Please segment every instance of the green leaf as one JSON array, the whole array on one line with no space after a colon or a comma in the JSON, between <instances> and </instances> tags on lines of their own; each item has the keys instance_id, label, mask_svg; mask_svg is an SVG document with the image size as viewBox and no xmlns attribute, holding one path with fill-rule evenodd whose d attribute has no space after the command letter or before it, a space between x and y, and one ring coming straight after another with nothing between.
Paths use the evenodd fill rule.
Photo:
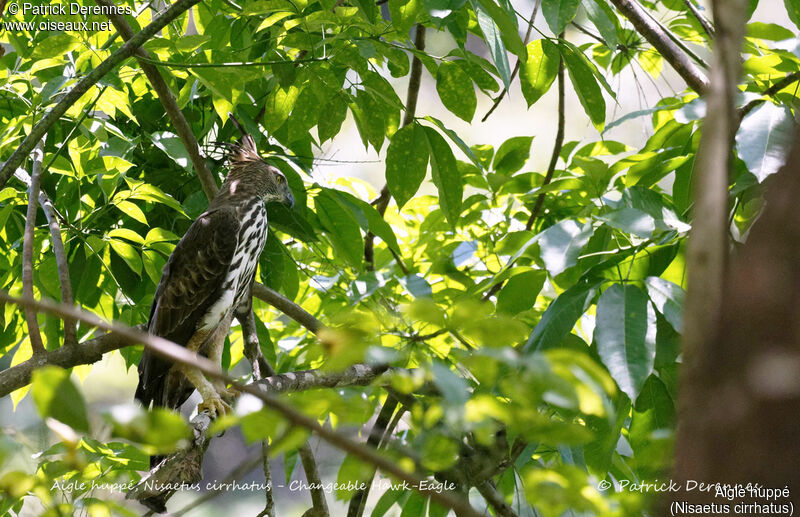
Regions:
<instances>
[{"instance_id":1,"label":"green leaf","mask_svg":"<svg viewBox=\"0 0 800 517\"><path fill-rule=\"evenodd\" d=\"M143 211L135 204L129 201L121 201L114 204L118 209L130 217L139 222L144 224L148 224L146 217Z\"/></svg>"},{"instance_id":2,"label":"green leaf","mask_svg":"<svg viewBox=\"0 0 800 517\"><path fill-rule=\"evenodd\" d=\"M346 192L335 190L329 191L335 194L345 205L350 204L354 210L360 211L367 225L362 224L362 228L371 232L382 240L399 255L402 253L397 242L396 237L391 227L372 205Z\"/></svg>"},{"instance_id":3,"label":"green leaf","mask_svg":"<svg viewBox=\"0 0 800 517\"><path fill-rule=\"evenodd\" d=\"M484 170L484 163L479 159L473 151L455 131L446 127L442 121L432 116L425 116L424 119L432 123L440 129L442 133L444 133L479 169Z\"/></svg>"},{"instance_id":4,"label":"green leaf","mask_svg":"<svg viewBox=\"0 0 800 517\"><path fill-rule=\"evenodd\" d=\"M589 18L595 26L608 47L616 50L618 42L617 31L619 27L619 22L613 12L605 2L604 0L582 0L581 2Z\"/></svg>"},{"instance_id":5,"label":"green leaf","mask_svg":"<svg viewBox=\"0 0 800 517\"><path fill-rule=\"evenodd\" d=\"M469 394L466 381L461 377L457 375L448 367L440 362L433 362L431 366L433 381L441 393L447 403L457 407L463 407L469 398Z\"/></svg>"},{"instance_id":6,"label":"green leaf","mask_svg":"<svg viewBox=\"0 0 800 517\"><path fill-rule=\"evenodd\" d=\"M290 86L287 88L276 86L274 90L267 96L267 100L265 105L264 126L268 133L274 133L281 127L288 117L292 110L300 91L296 86Z\"/></svg>"},{"instance_id":7,"label":"green leaf","mask_svg":"<svg viewBox=\"0 0 800 517\"><path fill-rule=\"evenodd\" d=\"M542 233L539 240L540 250L540 255L549 273L554 277L570 267L574 266L582 249L586 245L593 233L592 223L588 222L581 226L574 220L566 219L550 227Z\"/></svg>"},{"instance_id":8,"label":"green leaf","mask_svg":"<svg viewBox=\"0 0 800 517\"><path fill-rule=\"evenodd\" d=\"M739 156L745 163L752 174L761 182L770 175L778 171L785 164L790 146L793 140L794 128L793 116L789 108L785 106L778 106L769 102L764 102L748 114L742 122L736 135L736 148Z\"/></svg>"},{"instance_id":9,"label":"green leaf","mask_svg":"<svg viewBox=\"0 0 800 517\"><path fill-rule=\"evenodd\" d=\"M399 490L387 489L375 505L371 517L383 517L401 498L406 492Z\"/></svg>"},{"instance_id":10,"label":"green leaf","mask_svg":"<svg viewBox=\"0 0 800 517\"><path fill-rule=\"evenodd\" d=\"M426 512L427 498L423 496L417 491L411 491L409 497L402 506L402 511L399 517L424 517Z\"/></svg>"},{"instance_id":11,"label":"green leaf","mask_svg":"<svg viewBox=\"0 0 800 517\"><path fill-rule=\"evenodd\" d=\"M515 275L510 278L498 294L497 301L497 311L513 315L531 308L534 304L538 294L541 290L546 278L546 273L542 270L529 270Z\"/></svg>"},{"instance_id":12,"label":"green leaf","mask_svg":"<svg viewBox=\"0 0 800 517\"><path fill-rule=\"evenodd\" d=\"M507 2L500 0L500 5L496 4L493 0L473 0L473 6L478 3L490 16L500 31L500 35L507 49L521 59L525 59L526 50L525 45L519 34L519 29L515 19L517 15L512 6Z\"/></svg>"},{"instance_id":13,"label":"green leaf","mask_svg":"<svg viewBox=\"0 0 800 517\"><path fill-rule=\"evenodd\" d=\"M35 59L47 59L52 58L66 54L79 46L80 42L77 38L65 33L56 33L47 37L43 40L35 44L31 57Z\"/></svg>"},{"instance_id":14,"label":"green leaf","mask_svg":"<svg viewBox=\"0 0 800 517\"><path fill-rule=\"evenodd\" d=\"M347 454L341 464L337 476L337 482L342 488L337 490L337 498L345 501L350 499L356 494L357 490L343 488L350 484L351 485L366 481L373 477L375 470L372 466L363 462L352 455Z\"/></svg>"},{"instance_id":15,"label":"green leaf","mask_svg":"<svg viewBox=\"0 0 800 517\"><path fill-rule=\"evenodd\" d=\"M89 433L89 425L86 407L83 397L70 378L70 374L67 370L54 366L45 366L34 371L32 377L32 394L34 402L40 415L44 418L48 417L53 418L81 432Z\"/></svg>"},{"instance_id":16,"label":"green leaf","mask_svg":"<svg viewBox=\"0 0 800 517\"><path fill-rule=\"evenodd\" d=\"M463 185L455 158L450 147L441 135L434 128L424 127L428 143L432 177L434 183L438 189L440 206L451 226L455 228L459 220L462 205Z\"/></svg>"},{"instance_id":17,"label":"green leaf","mask_svg":"<svg viewBox=\"0 0 800 517\"><path fill-rule=\"evenodd\" d=\"M368 0L354 0L355 4L364 15L367 20L371 23L375 23L378 9L374 1Z\"/></svg>"},{"instance_id":18,"label":"green leaf","mask_svg":"<svg viewBox=\"0 0 800 517\"><path fill-rule=\"evenodd\" d=\"M109 242L113 251L123 259L132 271L141 277L142 268L143 266L141 258L139 254L135 248L126 242L112 237Z\"/></svg>"},{"instance_id":19,"label":"green leaf","mask_svg":"<svg viewBox=\"0 0 800 517\"><path fill-rule=\"evenodd\" d=\"M168 155L179 166L186 170L191 170L191 163L188 153L179 137L171 132L164 131L154 133L150 136L154 145Z\"/></svg>"},{"instance_id":20,"label":"green leaf","mask_svg":"<svg viewBox=\"0 0 800 517\"><path fill-rule=\"evenodd\" d=\"M655 221L652 216L640 210L625 207L597 217L599 220L604 222L610 226L618 229L630 234L645 238L650 237L655 229Z\"/></svg>"},{"instance_id":21,"label":"green leaf","mask_svg":"<svg viewBox=\"0 0 800 517\"><path fill-rule=\"evenodd\" d=\"M352 265L360 269L362 264L364 244L358 222L354 215L341 204L335 196L330 193L326 188L315 198L316 212L320 221L327 231L337 251Z\"/></svg>"},{"instance_id":22,"label":"green leaf","mask_svg":"<svg viewBox=\"0 0 800 517\"><path fill-rule=\"evenodd\" d=\"M584 56L578 55L570 48L566 46L561 46L561 51L568 72L574 88L581 104L595 127L602 132L605 120L606 105L600 88L592 70L586 62Z\"/></svg>"},{"instance_id":23,"label":"green leaf","mask_svg":"<svg viewBox=\"0 0 800 517\"><path fill-rule=\"evenodd\" d=\"M639 288L631 284L624 285L614 284L603 293L597 303L597 315L594 336L599 356L622 391L626 393L632 401L636 401L638 395L648 376L653 372L656 349L656 320L655 313L646 296Z\"/></svg>"},{"instance_id":24,"label":"green leaf","mask_svg":"<svg viewBox=\"0 0 800 517\"><path fill-rule=\"evenodd\" d=\"M657 310L661 313L677 332L682 332L682 321L683 305L685 294L681 287L673 283L658 277L648 277L645 281L646 288L651 299Z\"/></svg>"},{"instance_id":25,"label":"green leaf","mask_svg":"<svg viewBox=\"0 0 800 517\"><path fill-rule=\"evenodd\" d=\"M187 439L192 436L192 431L186 422L179 413L160 407L147 411L135 404L133 407L127 406L122 406L118 414L113 408L109 416L113 427L112 435L149 446L157 453L168 453L174 451L181 441Z\"/></svg>"},{"instance_id":26,"label":"green leaf","mask_svg":"<svg viewBox=\"0 0 800 517\"><path fill-rule=\"evenodd\" d=\"M393 136L387 149L386 164L386 181L392 195L395 199L400 210L416 193L425 176L429 156L427 138L423 127L415 122L398 130Z\"/></svg>"},{"instance_id":27,"label":"green leaf","mask_svg":"<svg viewBox=\"0 0 800 517\"><path fill-rule=\"evenodd\" d=\"M490 15L477 0L470 0L472 7L476 14L478 24L482 32L492 60L507 90L510 86L511 70L508 59L507 51L502 39L500 30L495 22Z\"/></svg>"},{"instance_id":28,"label":"green leaf","mask_svg":"<svg viewBox=\"0 0 800 517\"><path fill-rule=\"evenodd\" d=\"M347 102L343 99L341 95L333 95L323 111L326 115L319 119L317 130L320 143L330 140L338 134L346 117L347 111Z\"/></svg>"},{"instance_id":29,"label":"green leaf","mask_svg":"<svg viewBox=\"0 0 800 517\"><path fill-rule=\"evenodd\" d=\"M503 174L510 175L519 170L525 165L530 155L530 149L533 137L519 136L521 137L513 137L507 140L500 146L495 155L493 165L493 169L497 172Z\"/></svg>"},{"instance_id":30,"label":"green leaf","mask_svg":"<svg viewBox=\"0 0 800 517\"><path fill-rule=\"evenodd\" d=\"M656 476L661 474L672 465L672 446L676 417L675 406L663 381L653 375L647 379L633 409L630 427L629 440L637 461L649 474Z\"/></svg>"},{"instance_id":31,"label":"green leaf","mask_svg":"<svg viewBox=\"0 0 800 517\"><path fill-rule=\"evenodd\" d=\"M472 120L477 104L477 99L472 81L468 74L459 66L458 62L444 60L438 68L436 80L436 89L445 107L460 118L468 122Z\"/></svg>"},{"instance_id":32,"label":"green leaf","mask_svg":"<svg viewBox=\"0 0 800 517\"><path fill-rule=\"evenodd\" d=\"M529 354L538 350L549 348L558 345L571 331L580 317L585 313L596 293L598 284L582 282L561 293L548 307L523 348L524 352Z\"/></svg>"},{"instance_id":33,"label":"green leaf","mask_svg":"<svg viewBox=\"0 0 800 517\"><path fill-rule=\"evenodd\" d=\"M557 76L560 56L557 46L547 39L539 39L528 44L527 51L528 57L520 69L520 86L528 106L532 105L547 92Z\"/></svg>"},{"instance_id":34,"label":"green leaf","mask_svg":"<svg viewBox=\"0 0 800 517\"><path fill-rule=\"evenodd\" d=\"M554 35L559 35L574 18L576 16L579 4L579 0L542 0L542 12L547 23Z\"/></svg>"},{"instance_id":35,"label":"green leaf","mask_svg":"<svg viewBox=\"0 0 800 517\"><path fill-rule=\"evenodd\" d=\"M784 0L784 4L790 20L796 25L794 26L800 27L800 0Z\"/></svg>"}]
</instances>

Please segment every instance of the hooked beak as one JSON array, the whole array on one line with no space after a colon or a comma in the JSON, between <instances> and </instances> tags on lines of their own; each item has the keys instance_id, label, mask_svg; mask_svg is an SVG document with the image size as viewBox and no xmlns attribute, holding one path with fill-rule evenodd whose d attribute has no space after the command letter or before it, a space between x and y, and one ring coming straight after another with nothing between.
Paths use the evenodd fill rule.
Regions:
<instances>
[{"instance_id":1,"label":"hooked beak","mask_svg":"<svg viewBox=\"0 0 800 517\"><path fill-rule=\"evenodd\" d=\"M293 208L295 201L293 196L290 190L287 189L287 193L286 191L283 201L283 204L287 205L290 209Z\"/></svg>"}]
</instances>

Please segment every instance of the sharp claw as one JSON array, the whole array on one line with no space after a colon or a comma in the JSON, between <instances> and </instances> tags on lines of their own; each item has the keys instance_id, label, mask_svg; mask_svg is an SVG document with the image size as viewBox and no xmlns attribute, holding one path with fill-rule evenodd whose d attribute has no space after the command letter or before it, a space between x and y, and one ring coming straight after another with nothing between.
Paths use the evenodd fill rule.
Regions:
<instances>
[{"instance_id":1,"label":"sharp claw","mask_svg":"<svg viewBox=\"0 0 800 517\"><path fill-rule=\"evenodd\" d=\"M217 396L206 399L198 405L198 412L207 411L212 418L216 418L218 416L226 414L232 411L231 406L224 401L221 397Z\"/></svg>"}]
</instances>

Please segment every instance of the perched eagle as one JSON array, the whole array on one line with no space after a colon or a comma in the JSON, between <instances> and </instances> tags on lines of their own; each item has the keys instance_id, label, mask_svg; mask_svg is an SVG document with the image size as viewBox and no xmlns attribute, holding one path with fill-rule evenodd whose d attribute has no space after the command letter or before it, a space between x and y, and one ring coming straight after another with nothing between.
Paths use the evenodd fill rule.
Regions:
<instances>
[{"instance_id":1,"label":"perched eagle","mask_svg":"<svg viewBox=\"0 0 800 517\"><path fill-rule=\"evenodd\" d=\"M211 202L207 210L197 218L175 248L164 267L151 309L148 326L149 333L165 338L219 363L234 311L249 293L254 277L258 260L266 241L268 225L265 201L278 201L292 206L294 200L285 176L261 158L251 137L246 134L240 144L233 146L229 155L230 171L219 192ZM209 381L200 370L161 359L145 349L138 367L139 381L135 396L144 406L180 407L196 387L203 399L197 411L207 410L213 417L230 409L225 399L230 395L221 381Z\"/></svg>"}]
</instances>

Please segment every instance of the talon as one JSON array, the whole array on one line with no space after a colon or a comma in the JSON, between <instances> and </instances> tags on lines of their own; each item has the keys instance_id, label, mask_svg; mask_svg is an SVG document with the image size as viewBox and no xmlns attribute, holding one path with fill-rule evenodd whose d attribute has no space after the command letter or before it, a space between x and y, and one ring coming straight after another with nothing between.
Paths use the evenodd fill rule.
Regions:
<instances>
[{"instance_id":1,"label":"talon","mask_svg":"<svg viewBox=\"0 0 800 517\"><path fill-rule=\"evenodd\" d=\"M240 395L239 391L232 387L228 388L221 384L215 384L214 387L217 392L222 399L228 402L232 402L234 400Z\"/></svg>"},{"instance_id":2,"label":"talon","mask_svg":"<svg viewBox=\"0 0 800 517\"><path fill-rule=\"evenodd\" d=\"M232 411L232 407L219 396L215 396L204 400L198 406L198 412L208 412L212 418L226 414Z\"/></svg>"}]
</instances>

